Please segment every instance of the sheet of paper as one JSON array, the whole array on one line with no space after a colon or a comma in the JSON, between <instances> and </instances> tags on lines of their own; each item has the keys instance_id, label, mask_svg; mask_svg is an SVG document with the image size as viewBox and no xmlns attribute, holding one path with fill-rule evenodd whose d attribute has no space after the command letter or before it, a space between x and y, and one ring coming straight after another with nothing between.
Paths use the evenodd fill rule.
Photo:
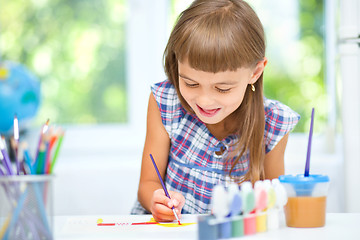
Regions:
<instances>
[{"instance_id":1,"label":"sheet of paper","mask_svg":"<svg viewBox=\"0 0 360 240\"><path fill-rule=\"evenodd\" d=\"M163 239L169 238L182 239L188 238L192 239L196 239L197 233L197 219L195 215L182 215L181 221L182 225L179 226L177 222L165 223L159 223L153 224L154 221L151 215L128 215L124 216L85 216L69 217L66 221L62 229L60 234L65 237L67 236L78 237L88 235L94 238L101 236L102 237L121 236L121 238L136 239L146 238Z\"/></svg>"}]
</instances>

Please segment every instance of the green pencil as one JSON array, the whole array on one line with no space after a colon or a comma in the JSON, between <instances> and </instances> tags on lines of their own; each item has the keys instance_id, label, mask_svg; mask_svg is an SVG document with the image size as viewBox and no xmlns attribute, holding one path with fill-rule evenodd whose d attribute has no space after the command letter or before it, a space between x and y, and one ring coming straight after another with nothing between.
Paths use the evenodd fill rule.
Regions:
<instances>
[{"instance_id":1,"label":"green pencil","mask_svg":"<svg viewBox=\"0 0 360 240\"><path fill-rule=\"evenodd\" d=\"M56 162L59 152L62 142L64 135L64 131L61 131L59 135L60 135L58 139L57 147L56 147L53 158L51 162L49 173L50 175L53 171L53 168Z\"/></svg>"},{"instance_id":2,"label":"green pencil","mask_svg":"<svg viewBox=\"0 0 360 240\"><path fill-rule=\"evenodd\" d=\"M39 146L39 151L38 156L36 162L36 174L43 174L44 165L45 163L46 147L44 143L41 143L40 148Z\"/></svg>"}]
</instances>

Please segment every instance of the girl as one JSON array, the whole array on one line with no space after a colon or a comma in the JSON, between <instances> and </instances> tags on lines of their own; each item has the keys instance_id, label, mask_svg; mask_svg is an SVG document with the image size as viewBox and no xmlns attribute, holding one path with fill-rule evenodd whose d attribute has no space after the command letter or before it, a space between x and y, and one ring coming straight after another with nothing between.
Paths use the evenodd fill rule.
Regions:
<instances>
[{"instance_id":1,"label":"girl","mask_svg":"<svg viewBox=\"0 0 360 240\"><path fill-rule=\"evenodd\" d=\"M153 86L149 99L146 137L142 160L141 173L138 194L138 201L132 210L133 214L151 213L156 221L171 221L176 219L171 207L175 206L178 216L182 213L210 213L210 200L213 187L217 184L240 183L244 181L253 181L276 178L284 173L284 153L289 133L299 120L298 114L279 102L263 98L263 72L266 65L264 31L261 23L253 9L243 0L196 0L180 16L171 34L164 53L165 69L168 79ZM165 195L149 156L150 152L153 155L171 196L171 200Z\"/></svg>"}]
</instances>

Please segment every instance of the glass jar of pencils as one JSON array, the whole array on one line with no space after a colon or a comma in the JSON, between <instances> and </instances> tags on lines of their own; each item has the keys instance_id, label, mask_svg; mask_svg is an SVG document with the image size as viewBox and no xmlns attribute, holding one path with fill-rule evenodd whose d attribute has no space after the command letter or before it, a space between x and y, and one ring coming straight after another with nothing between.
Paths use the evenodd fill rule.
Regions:
<instances>
[{"instance_id":1,"label":"glass jar of pencils","mask_svg":"<svg viewBox=\"0 0 360 240\"><path fill-rule=\"evenodd\" d=\"M0 176L0 239L6 240L11 239L53 239L53 175L12 175L10 176Z\"/></svg>"}]
</instances>

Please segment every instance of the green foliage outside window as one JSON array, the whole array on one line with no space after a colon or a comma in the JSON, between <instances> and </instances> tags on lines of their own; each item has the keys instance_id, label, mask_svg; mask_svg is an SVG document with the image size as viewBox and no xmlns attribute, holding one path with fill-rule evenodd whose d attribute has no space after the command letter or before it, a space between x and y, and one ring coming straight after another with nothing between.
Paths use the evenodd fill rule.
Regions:
<instances>
[{"instance_id":1,"label":"green foliage outside window","mask_svg":"<svg viewBox=\"0 0 360 240\"><path fill-rule=\"evenodd\" d=\"M48 118L57 123L119 123L127 121L126 63L125 28L127 10L125 0L44 0L40 1L0 0L0 57L4 60L10 60L22 63L38 76L41 81L43 99L38 121L42 122ZM307 132L309 128L311 108L316 107L315 131L321 131L326 127L327 113L326 92L324 78L324 38L323 34L324 20L323 1L309 0L276 0L285 3L292 2L297 3L297 26L299 30L295 40L287 49L276 41L286 34L277 23L272 25L271 7L267 10L270 15L262 20L266 30L269 63L266 69L264 81L265 95L269 98L276 99L288 105L300 114L302 118L294 131ZM170 0L171 4L170 28L176 17L191 1L179 0ZM262 9L266 3L272 5L271 1L251 0L250 2L262 19ZM281 21L286 24L287 19Z\"/></svg>"},{"instance_id":2,"label":"green foliage outside window","mask_svg":"<svg viewBox=\"0 0 360 240\"><path fill-rule=\"evenodd\" d=\"M287 55L284 61L295 62L292 69L284 69L284 65L270 62L265 74L264 90L267 97L276 99L288 105L301 115L301 120L294 130L300 132L308 132L310 126L311 110L315 106L315 123L314 125L315 131L322 131L326 128L328 111L327 106L327 100L324 71L325 71L324 26L324 16L323 1L306 0L298 1L299 15L299 32L298 41L292 47L299 53L295 60L291 54ZM268 39L268 47L271 48L271 39ZM287 51L286 49L278 49L276 50ZM290 49L289 53L293 52Z\"/></svg>"},{"instance_id":3,"label":"green foliage outside window","mask_svg":"<svg viewBox=\"0 0 360 240\"><path fill-rule=\"evenodd\" d=\"M22 63L40 79L42 87L42 105L37 121L43 121L49 117L52 122L63 123L125 122L127 118L126 87L126 69L125 58L126 54L125 39L125 16L126 12L124 0L60 0L42 1L0 0L0 55L2 60L9 60Z\"/></svg>"}]
</instances>

